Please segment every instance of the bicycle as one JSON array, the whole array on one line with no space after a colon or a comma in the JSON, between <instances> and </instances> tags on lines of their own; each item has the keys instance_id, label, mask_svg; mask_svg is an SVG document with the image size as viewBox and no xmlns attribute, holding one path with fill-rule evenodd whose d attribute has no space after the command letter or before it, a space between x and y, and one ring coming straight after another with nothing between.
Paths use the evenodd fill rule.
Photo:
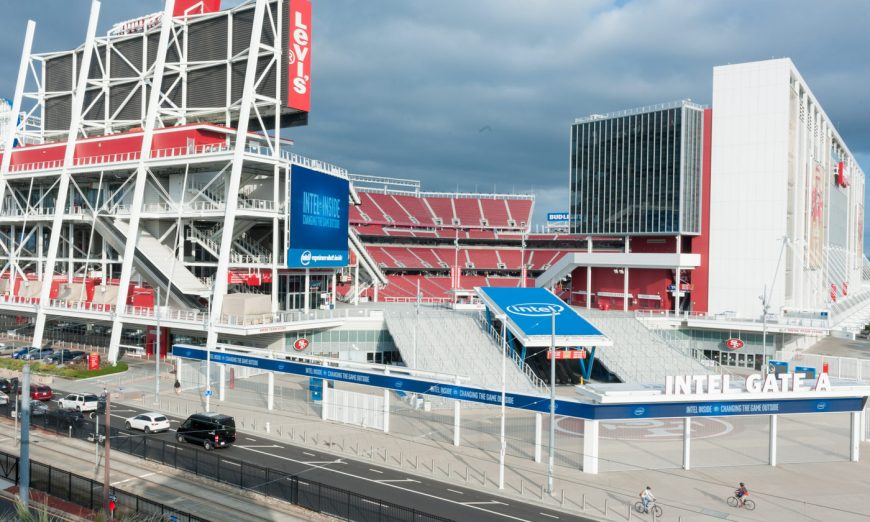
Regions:
<instances>
[{"instance_id":1,"label":"bicycle","mask_svg":"<svg viewBox=\"0 0 870 522\"><path fill-rule=\"evenodd\" d=\"M654 501L649 503L647 511L652 513L656 519L661 517L663 512L661 507ZM637 501L634 506L636 511L639 513L643 513L645 512L642 501Z\"/></svg>"},{"instance_id":2,"label":"bicycle","mask_svg":"<svg viewBox=\"0 0 870 522\"><path fill-rule=\"evenodd\" d=\"M753 500L744 497L742 507L750 511L755 510L755 504ZM738 498L736 496L732 496L727 499L727 504L731 507L739 507L740 503Z\"/></svg>"}]
</instances>

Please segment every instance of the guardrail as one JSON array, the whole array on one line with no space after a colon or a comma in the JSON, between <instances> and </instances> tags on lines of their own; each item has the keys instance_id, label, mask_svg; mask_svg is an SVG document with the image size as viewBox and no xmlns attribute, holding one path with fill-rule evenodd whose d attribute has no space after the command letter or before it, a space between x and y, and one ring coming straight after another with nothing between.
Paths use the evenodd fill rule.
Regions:
<instances>
[{"instance_id":1,"label":"guardrail","mask_svg":"<svg viewBox=\"0 0 870 522\"><path fill-rule=\"evenodd\" d=\"M103 507L103 483L78 475L66 470L32 460L30 460L30 488L77 505L92 511L101 511ZM111 494L115 496L116 508L114 514L120 521L127 514L161 515L165 519L180 522L209 522L196 516L144 498L138 495L110 487ZM0 477L19 485L20 457L0 450Z\"/></svg>"},{"instance_id":2,"label":"guardrail","mask_svg":"<svg viewBox=\"0 0 870 522\"><path fill-rule=\"evenodd\" d=\"M761 317L742 317L727 312L712 314L701 312L682 312L676 313L672 311L654 310L635 310L635 317L639 319L661 319L692 320L716 322L736 322L756 324L760 325L764 323ZM819 328L830 328L830 323L828 319L816 319L781 316L768 316L766 324L770 326L782 325L787 326Z\"/></svg>"},{"instance_id":3,"label":"guardrail","mask_svg":"<svg viewBox=\"0 0 870 522\"><path fill-rule=\"evenodd\" d=\"M452 522L445 518L312 480L226 456L220 452L207 452L190 444L180 444L144 436L127 434L116 428L110 428L111 449L177 469L214 481L288 502L316 512L355 522L385 521L400 522ZM83 440L96 429L93 423L86 419L71 423L60 417L47 414L32 417L31 426L40 428ZM132 494L117 490L117 509L155 509L139 513L179 513L166 506L148 501ZM87 498L88 504L78 504L93 510L97 498L97 510L102 504L102 484L85 478L92 486ZM31 466L31 488L40 489L42 475L35 474L32 461ZM9 404L0 406L0 414L10 418L12 411ZM178 519L193 522L206 521L185 513L189 518ZM86 502L83 493L66 500ZM3 470L14 469L17 477L17 461L15 466L2 466ZM2 457L11 455L0 451L0 465L5 464ZM48 475L55 469L47 466ZM56 490L64 493L62 486ZM45 469L36 469L38 474ZM95 491L94 483L100 487ZM67 496L73 497L72 491ZM52 484L50 477L48 487Z\"/></svg>"}]
</instances>

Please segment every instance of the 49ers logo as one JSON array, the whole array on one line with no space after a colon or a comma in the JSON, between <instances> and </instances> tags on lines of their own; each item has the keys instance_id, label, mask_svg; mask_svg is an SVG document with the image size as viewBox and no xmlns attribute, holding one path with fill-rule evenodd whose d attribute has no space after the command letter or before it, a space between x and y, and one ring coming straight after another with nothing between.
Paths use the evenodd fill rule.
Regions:
<instances>
[{"instance_id":1,"label":"49ers logo","mask_svg":"<svg viewBox=\"0 0 870 522\"><path fill-rule=\"evenodd\" d=\"M725 347L730 350L736 350L742 348L745 342L740 339L736 338L728 338L724 343Z\"/></svg>"},{"instance_id":2,"label":"49ers logo","mask_svg":"<svg viewBox=\"0 0 870 522\"><path fill-rule=\"evenodd\" d=\"M310 345L310 341L305 338L297 338L294 343L293 346L296 351L303 351Z\"/></svg>"},{"instance_id":3,"label":"49ers logo","mask_svg":"<svg viewBox=\"0 0 870 522\"><path fill-rule=\"evenodd\" d=\"M287 52L288 86L288 106L306 112L310 110L310 47L311 4L310 0L291 0L289 11L289 48Z\"/></svg>"}]
</instances>

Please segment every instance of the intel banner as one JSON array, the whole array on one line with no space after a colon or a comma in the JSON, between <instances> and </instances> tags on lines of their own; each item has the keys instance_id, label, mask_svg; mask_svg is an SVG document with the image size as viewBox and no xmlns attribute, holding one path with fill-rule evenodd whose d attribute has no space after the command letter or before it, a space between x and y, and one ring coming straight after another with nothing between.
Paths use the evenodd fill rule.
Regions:
<instances>
[{"instance_id":1,"label":"intel banner","mask_svg":"<svg viewBox=\"0 0 870 522\"><path fill-rule=\"evenodd\" d=\"M349 181L341 178L299 166L292 165L290 177L290 235L287 256L287 267L292 268L341 267L348 265L348 205Z\"/></svg>"}]
</instances>

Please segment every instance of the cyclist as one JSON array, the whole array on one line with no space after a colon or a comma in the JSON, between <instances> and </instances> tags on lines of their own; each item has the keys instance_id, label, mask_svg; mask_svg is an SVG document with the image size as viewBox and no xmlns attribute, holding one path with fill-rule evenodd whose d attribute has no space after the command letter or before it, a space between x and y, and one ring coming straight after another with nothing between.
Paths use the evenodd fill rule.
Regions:
<instances>
[{"instance_id":1,"label":"cyclist","mask_svg":"<svg viewBox=\"0 0 870 522\"><path fill-rule=\"evenodd\" d=\"M650 504L655 502L657 500L653 494L650 486L648 486L643 490L639 493L643 506L644 513L648 513Z\"/></svg>"},{"instance_id":2,"label":"cyclist","mask_svg":"<svg viewBox=\"0 0 870 522\"><path fill-rule=\"evenodd\" d=\"M743 508L745 501L744 497L748 496L749 492L744 483L740 481L738 489L735 491L735 495L738 501L738 506Z\"/></svg>"}]
</instances>

